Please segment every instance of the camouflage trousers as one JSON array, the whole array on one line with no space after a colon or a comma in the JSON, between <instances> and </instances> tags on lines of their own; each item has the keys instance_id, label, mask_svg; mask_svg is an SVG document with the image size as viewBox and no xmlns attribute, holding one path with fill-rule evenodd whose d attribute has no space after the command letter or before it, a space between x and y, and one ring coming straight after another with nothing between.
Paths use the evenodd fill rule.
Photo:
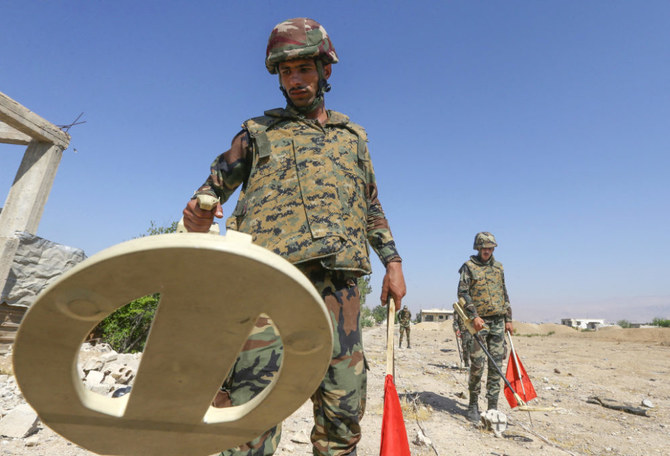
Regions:
<instances>
[{"instance_id":1,"label":"camouflage trousers","mask_svg":"<svg viewBox=\"0 0 670 456\"><path fill-rule=\"evenodd\" d=\"M411 345L410 340L410 326L404 327L400 324L399 335L399 346L403 345L402 344L403 338L404 333L406 333L407 339L407 344L408 348Z\"/></svg>"},{"instance_id":2,"label":"camouflage trousers","mask_svg":"<svg viewBox=\"0 0 670 456\"><path fill-rule=\"evenodd\" d=\"M463 352L462 355L464 361L469 361L472 350L473 349L472 344L477 344L478 349L479 348L478 344L474 341L470 333L466 328L460 331L461 335L462 347ZM481 347L480 350L481 352Z\"/></svg>"},{"instance_id":3,"label":"camouflage trousers","mask_svg":"<svg viewBox=\"0 0 670 456\"><path fill-rule=\"evenodd\" d=\"M500 391L501 379L500 375L477 342L472 338L470 345L470 358L471 362L469 378L469 393L471 398L479 396L481 389L481 382L487 360L488 362L488 367L486 387L486 397L489 402L497 402ZM494 316L492 317L482 317L488 329L481 330L478 334L497 365L502 369L502 365L506 350L504 335L504 316Z\"/></svg>"},{"instance_id":4,"label":"camouflage trousers","mask_svg":"<svg viewBox=\"0 0 670 456\"><path fill-rule=\"evenodd\" d=\"M323 299L330 314L334 339L332 357L328 370L321 384L311 398L313 404L314 424L311 434L314 455L335 456L353 454L361 436L360 422L365 411L367 379L360 323L360 297L355 276L346 272L325 270L321 265L313 263L297 266L310 280ZM231 373L224 384L232 405L240 405L255 397L270 383L280 366L283 348L277 332L269 319L261 316L244 346ZM222 452L221 456L262 456L271 455L276 451L281 435L281 423L247 444Z\"/></svg>"}]
</instances>

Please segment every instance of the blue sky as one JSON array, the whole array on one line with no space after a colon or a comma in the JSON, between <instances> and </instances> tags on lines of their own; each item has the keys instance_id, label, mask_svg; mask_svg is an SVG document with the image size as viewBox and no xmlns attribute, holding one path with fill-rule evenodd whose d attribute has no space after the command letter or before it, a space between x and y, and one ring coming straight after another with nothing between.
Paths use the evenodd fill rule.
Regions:
<instances>
[{"instance_id":1,"label":"blue sky","mask_svg":"<svg viewBox=\"0 0 670 456\"><path fill-rule=\"evenodd\" d=\"M37 234L52 241L85 249L87 256L144 233L152 221L163 226L179 218L185 202L206 177L213 157L227 149L243 120L284 104L276 77L267 74L263 62L267 38L274 24L291 17L309 16L324 24L341 59L334 67L327 107L347 114L367 129L382 202L403 258L408 291L405 302L414 313L423 308L450 307L455 298L459 267L472 253L472 241L477 231L493 231L499 242L494 256L503 262L515 317L527 321L558 321L563 317L585 317L641 321L670 316L670 247L667 241L670 157L670 3L663 1L435 1L246 2L228 1L25 1L3 1L0 12L6 23L0 30L0 91L55 124L69 124L82 112L86 123L70 129L72 139L62 161ZM4 201L25 148L0 144L0 198ZM378 295L384 268L374 259L372 303ZM223 211L229 215L234 203L229 201Z\"/></svg>"}]
</instances>

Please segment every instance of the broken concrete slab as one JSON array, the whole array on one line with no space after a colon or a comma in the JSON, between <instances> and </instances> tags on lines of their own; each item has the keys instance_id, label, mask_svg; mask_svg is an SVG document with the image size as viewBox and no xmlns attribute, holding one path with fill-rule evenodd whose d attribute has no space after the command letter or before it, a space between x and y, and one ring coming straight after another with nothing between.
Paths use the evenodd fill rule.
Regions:
<instances>
[{"instance_id":1,"label":"broken concrete slab","mask_svg":"<svg viewBox=\"0 0 670 456\"><path fill-rule=\"evenodd\" d=\"M36 412L27 404L21 404L15 408L0 420L0 435L13 438L24 438L36 431L39 420Z\"/></svg>"}]
</instances>

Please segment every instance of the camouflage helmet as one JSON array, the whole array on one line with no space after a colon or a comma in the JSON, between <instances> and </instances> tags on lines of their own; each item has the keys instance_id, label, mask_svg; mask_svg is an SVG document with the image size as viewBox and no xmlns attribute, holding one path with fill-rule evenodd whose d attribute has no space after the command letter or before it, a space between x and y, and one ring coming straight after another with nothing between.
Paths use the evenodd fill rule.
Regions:
<instances>
[{"instance_id":1,"label":"camouflage helmet","mask_svg":"<svg viewBox=\"0 0 670 456\"><path fill-rule=\"evenodd\" d=\"M473 250L479 250L482 248L493 248L497 246L495 238L493 234L489 232L481 232L476 234L474 241Z\"/></svg>"},{"instance_id":2,"label":"camouflage helmet","mask_svg":"<svg viewBox=\"0 0 670 456\"><path fill-rule=\"evenodd\" d=\"M319 58L325 63L337 63L339 60L331 41L324 27L314 20L307 18L293 18L277 24L272 31L268 41L265 63L266 67L271 74L277 74L277 64L288 60L308 58Z\"/></svg>"}]
</instances>

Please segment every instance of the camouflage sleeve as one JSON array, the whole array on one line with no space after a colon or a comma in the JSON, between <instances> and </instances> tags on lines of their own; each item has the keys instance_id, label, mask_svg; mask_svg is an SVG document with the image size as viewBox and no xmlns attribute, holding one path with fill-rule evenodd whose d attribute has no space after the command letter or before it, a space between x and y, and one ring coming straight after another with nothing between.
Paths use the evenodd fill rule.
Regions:
<instances>
[{"instance_id":1,"label":"camouflage sleeve","mask_svg":"<svg viewBox=\"0 0 670 456\"><path fill-rule=\"evenodd\" d=\"M250 173L252 156L248 132L243 130L234 137L230 149L217 157L212 164L210 168L210 175L202 186L194 193L194 197L200 194L206 194L217 197L222 204L231 196L238 187L246 181Z\"/></svg>"},{"instance_id":2,"label":"camouflage sleeve","mask_svg":"<svg viewBox=\"0 0 670 456\"><path fill-rule=\"evenodd\" d=\"M368 209L367 222L367 238L370 245L385 267L389 262L402 261L398 252L389 225L378 197L378 191L376 183L376 179L368 151L366 146L366 160L362 160L361 162L366 178L366 190L365 188Z\"/></svg>"},{"instance_id":3,"label":"camouflage sleeve","mask_svg":"<svg viewBox=\"0 0 670 456\"><path fill-rule=\"evenodd\" d=\"M503 271L502 277L503 289L505 305L506 310L505 315L505 322L511 322L512 320L512 310L507 290L505 280L504 273Z\"/></svg>"},{"instance_id":4,"label":"camouflage sleeve","mask_svg":"<svg viewBox=\"0 0 670 456\"><path fill-rule=\"evenodd\" d=\"M469 318L474 318L478 317L477 311L475 307L471 297L469 293L472 277L471 272L465 263L459 270L460 276L457 294L459 298L462 297L465 299L466 303L464 310Z\"/></svg>"}]
</instances>

